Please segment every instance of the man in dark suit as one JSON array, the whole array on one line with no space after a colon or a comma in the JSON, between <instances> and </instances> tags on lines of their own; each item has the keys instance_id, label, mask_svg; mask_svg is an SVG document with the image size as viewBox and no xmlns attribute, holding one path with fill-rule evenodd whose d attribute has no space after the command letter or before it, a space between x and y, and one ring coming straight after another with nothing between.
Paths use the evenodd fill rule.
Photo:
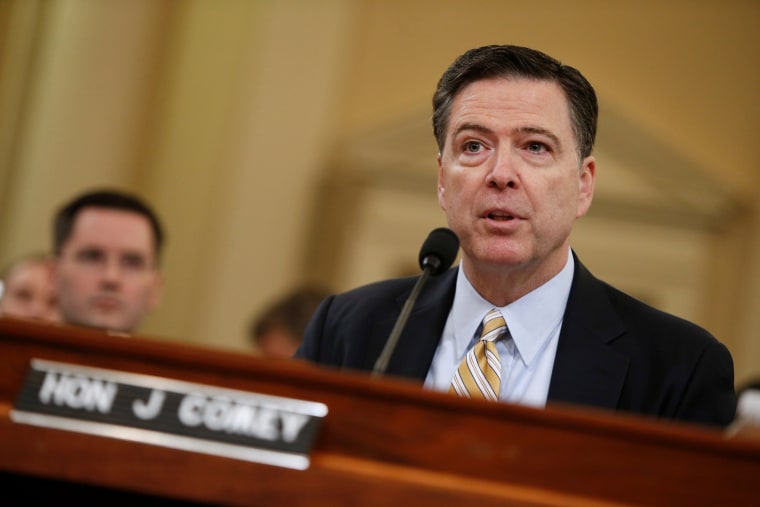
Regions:
<instances>
[{"instance_id":1,"label":"man in dark suit","mask_svg":"<svg viewBox=\"0 0 760 507\"><path fill-rule=\"evenodd\" d=\"M540 407L554 401L726 427L734 417L736 405L732 359L727 349L705 330L682 319L654 309L595 278L573 254L569 238L574 221L587 213L593 197L596 163L592 155L598 111L594 89L578 71L536 50L513 46L486 46L463 53L442 75L433 99L433 126L438 145L438 201L462 246L460 266L430 280L421 292L385 373L420 380L428 387L474 398L494 399ZM380 282L326 299L315 313L296 356L322 364L371 371L416 280L408 278Z\"/></svg>"}]
</instances>

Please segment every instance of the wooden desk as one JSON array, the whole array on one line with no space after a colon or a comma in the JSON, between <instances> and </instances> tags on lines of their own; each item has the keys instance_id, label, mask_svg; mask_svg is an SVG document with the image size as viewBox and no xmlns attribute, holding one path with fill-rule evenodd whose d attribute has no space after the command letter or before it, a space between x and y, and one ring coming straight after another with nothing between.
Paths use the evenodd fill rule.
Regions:
<instances>
[{"instance_id":1,"label":"wooden desk","mask_svg":"<svg viewBox=\"0 0 760 507\"><path fill-rule=\"evenodd\" d=\"M38 500L60 500L62 496L102 501L111 497L164 505L183 504L282 506L315 505L344 506L425 506L472 505L486 506L719 505L760 505L760 442L689 425L658 423L640 418L560 406L538 409L460 399L443 393L424 391L420 386L401 380L328 370L294 361L263 360L253 356L141 337L110 336L99 331L0 319L0 469L5 490ZM33 358L326 404L328 408L309 453L310 465L305 471L126 440L13 422L10 416Z\"/></svg>"}]
</instances>

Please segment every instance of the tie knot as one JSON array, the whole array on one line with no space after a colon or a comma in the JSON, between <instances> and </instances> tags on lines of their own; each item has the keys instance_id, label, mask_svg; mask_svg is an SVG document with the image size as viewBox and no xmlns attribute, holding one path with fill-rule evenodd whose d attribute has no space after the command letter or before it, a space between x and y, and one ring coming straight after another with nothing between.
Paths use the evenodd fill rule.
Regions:
<instances>
[{"instance_id":1,"label":"tie knot","mask_svg":"<svg viewBox=\"0 0 760 507\"><path fill-rule=\"evenodd\" d=\"M481 335L480 340L493 341L500 337L507 330L506 322L499 310L494 308L489 311L483 319Z\"/></svg>"}]
</instances>

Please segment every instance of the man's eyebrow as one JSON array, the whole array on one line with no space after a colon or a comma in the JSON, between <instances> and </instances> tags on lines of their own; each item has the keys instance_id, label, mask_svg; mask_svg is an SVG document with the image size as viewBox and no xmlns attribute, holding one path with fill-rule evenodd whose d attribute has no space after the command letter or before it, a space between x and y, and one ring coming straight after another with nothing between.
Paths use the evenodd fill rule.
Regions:
<instances>
[{"instance_id":1,"label":"man's eyebrow","mask_svg":"<svg viewBox=\"0 0 760 507\"><path fill-rule=\"evenodd\" d=\"M82 252L96 252L100 253L104 252L103 248L99 247L100 246L86 244L85 245L81 245L73 250L75 253Z\"/></svg>"},{"instance_id":2,"label":"man's eyebrow","mask_svg":"<svg viewBox=\"0 0 760 507\"><path fill-rule=\"evenodd\" d=\"M538 134L546 136L550 138L555 144L559 145L560 141L558 137L551 131L547 129L540 127L521 127L513 130L516 132L532 134Z\"/></svg>"},{"instance_id":3,"label":"man's eyebrow","mask_svg":"<svg viewBox=\"0 0 760 507\"><path fill-rule=\"evenodd\" d=\"M560 145L559 137L550 130L540 127L527 126L529 127L519 127L514 129L513 132L517 133L538 134L543 135L551 139L555 144ZM464 123L459 126L456 129L453 133L453 137L455 137L462 132L470 130L480 132L486 134L493 134L493 130L483 125L475 123Z\"/></svg>"},{"instance_id":4,"label":"man's eyebrow","mask_svg":"<svg viewBox=\"0 0 760 507\"><path fill-rule=\"evenodd\" d=\"M471 130L479 132L486 134L492 134L493 130L480 124L474 123L464 123L459 125L456 129L452 134L453 137L455 137L464 131Z\"/></svg>"},{"instance_id":5,"label":"man's eyebrow","mask_svg":"<svg viewBox=\"0 0 760 507\"><path fill-rule=\"evenodd\" d=\"M122 257L130 256L131 257L145 257L149 256L145 253L139 250L125 250L121 252L118 254Z\"/></svg>"}]
</instances>

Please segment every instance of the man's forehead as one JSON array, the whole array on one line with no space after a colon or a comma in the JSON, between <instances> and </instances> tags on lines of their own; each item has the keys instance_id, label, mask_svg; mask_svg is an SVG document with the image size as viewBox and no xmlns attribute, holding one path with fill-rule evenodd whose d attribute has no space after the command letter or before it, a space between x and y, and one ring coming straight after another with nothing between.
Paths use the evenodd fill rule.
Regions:
<instances>
[{"instance_id":1,"label":"man's forehead","mask_svg":"<svg viewBox=\"0 0 760 507\"><path fill-rule=\"evenodd\" d=\"M85 245L96 248L121 250L138 252L142 251L153 252L155 248L152 228L148 218L138 213L127 210L92 207L88 207L83 209L78 213L74 222L70 236L64 245L76 244L78 248Z\"/></svg>"},{"instance_id":2,"label":"man's forehead","mask_svg":"<svg viewBox=\"0 0 760 507\"><path fill-rule=\"evenodd\" d=\"M144 216L136 212L128 210L96 207L85 207L76 215L72 229L85 231L91 228L114 229L144 230L151 234L151 228L150 221Z\"/></svg>"},{"instance_id":3,"label":"man's forehead","mask_svg":"<svg viewBox=\"0 0 760 507\"><path fill-rule=\"evenodd\" d=\"M145 222L148 226L150 222L146 216L134 210L122 208L115 208L93 205L89 205L80 209L76 215L75 219L75 223L85 220L98 218L105 221L122 220L128 220Z\"/></svg>"},{"instance_id":4,"label":"man's forehead","mask_svg":"<svg viewBox=\"0 0 760 507\"><path fill-rule=\"evenodd\" d=\"M478 109L483 108L488 109L495 106L511 109L520 109L524 108L540 111L549 111L566 116L569 121L571 112L569 101L562 87L556 81L524 78L509 78L497 77L480 79L467 84L458 91L453 99L452 112L473 108Z\"/></svg>"},{"instance_id":5,"label":"man's forehead","mask_svg":"<svg viewBox=\"0 0 760 507\"><path fill-rule=\"evenodd\" d=\"M496 77L480 79L469 83L458 91L454 99L448 124L447 136L455 136L459 131L476 129L485 130L496 128L493 121L502 122L508 120L510 132L543 132L557 139L567 134L575 142L573 129L571 108L565 92L557 82L550 80L542 80L519 77L510 78Z\"/></svg>"}]
</instances>

